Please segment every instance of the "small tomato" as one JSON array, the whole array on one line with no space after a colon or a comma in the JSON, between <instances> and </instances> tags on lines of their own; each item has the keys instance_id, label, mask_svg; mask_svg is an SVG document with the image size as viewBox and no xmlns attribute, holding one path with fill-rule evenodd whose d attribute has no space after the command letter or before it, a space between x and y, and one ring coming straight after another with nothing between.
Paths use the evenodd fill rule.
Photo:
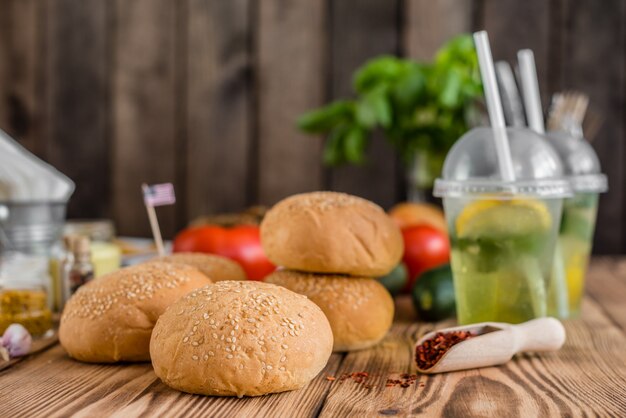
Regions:
<instances>
[{"instance_id":1,"label":"small tomato","mask_svg":"<svg viewBox=\"0 0 626 418\"><path fill-rule=\"evenodd\" d=\"M450 254L450 247L448 238L446 233L438 229L428 225L423 224L408 227L402 230L405 248L404 253L403 260L407 267L409 272L409 280L403 290L408 293L412 288L419 275L426 270L436 267L449 262Z\"/></svg>"},{"instance_id":2,"label":"small tomato","mask_svg":"<svg viewBox=\"0 0 626 418\"><path fill-rule=\"evenodd\" d=\"M267 275L274 271L275 267L266 257L261 246L259 228L255 226L240 226L229 228L211 225L189 228L182 231L175 237L173 245L174 252L199 252L220 255L231 259L239 263L245 271L248 278L252 280L261 280Z\"/></svg>"}]
</instances>

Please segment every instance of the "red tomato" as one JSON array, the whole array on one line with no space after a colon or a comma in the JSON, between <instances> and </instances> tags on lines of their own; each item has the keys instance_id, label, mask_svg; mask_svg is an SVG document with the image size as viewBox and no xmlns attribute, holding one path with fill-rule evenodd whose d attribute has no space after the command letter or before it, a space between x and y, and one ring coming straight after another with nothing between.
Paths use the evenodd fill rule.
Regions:
<instances>
[{"instance_id":1,"label":"red tomato","mask_svg":"<svg viewBox=\"0 0 626 418\"><path fill-rule=\"evenodd\" d=\"M275 270L275 267L266 257L261 246L259 228L255 226L242 226L227 228L216 226L203 226L184 229L174 239L173 248L174 252L200 252L224 256L238 262L244 269L249 279L254 280L261 280L267 275Z\"/></svg>"},{"instance_id":2,"label":"red tomato","mask_svg":"<svg viewBox=\"0 0 626 418\"><path fill-rule=\"evenodd\" d=\"M419 275L426 270L436 267L449 262L450 252L450 247L447 235L446 233L429 225L422 224L408 227L402 230L405 248L403 259L409 271L409 279L403 290L407 292L411 290Z\"/></svg>"}]
</instances>

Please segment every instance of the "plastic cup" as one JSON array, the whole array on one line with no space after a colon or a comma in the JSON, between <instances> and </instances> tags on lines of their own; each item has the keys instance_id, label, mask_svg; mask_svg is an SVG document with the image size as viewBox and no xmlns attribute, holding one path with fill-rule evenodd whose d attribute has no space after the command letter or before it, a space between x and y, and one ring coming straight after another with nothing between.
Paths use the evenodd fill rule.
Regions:
<instances>
[{"instance_id":1,"label":"plastic cup","mask_svg":"<svg viewBox=\"0 0 626 418\"><path fill-rule=\"evenodd\" d=\"M492 129L478 128L470 131L459 140L446 157L442 178L436 181L434 194L443 199L451 244L451 266L453 271L458 321L463 324L489 321L519 323L548 314L550 281L557 235L561 221L562 199L571 195L570 183L561 177L563 171L559 157L543 137L525 129L508 128L507 132L515 175L515 181L503 181L500 176Z\"/></svg>"},{"instance_id":2,"label":"plastic cup","mask_svg":"<svg viewBox=\"0 0 626 418\"><path fill-rule=\"evenodd\" d=\"M548 134L550 143L562 160L565 174L570 182L574 195L563 202L563 213L559 231L558 251L554 261L552 283L558 283L560 276L564 276L566 287L553 286L549 293L549 314L561 318L570 318L579 316L587 269L592 248L592 244L595 227L599 193L607 191L607 178L601 171L599 161L596 154L587 141L580 137L560 132L552 132Z\"/></svg>"}]
</instances>

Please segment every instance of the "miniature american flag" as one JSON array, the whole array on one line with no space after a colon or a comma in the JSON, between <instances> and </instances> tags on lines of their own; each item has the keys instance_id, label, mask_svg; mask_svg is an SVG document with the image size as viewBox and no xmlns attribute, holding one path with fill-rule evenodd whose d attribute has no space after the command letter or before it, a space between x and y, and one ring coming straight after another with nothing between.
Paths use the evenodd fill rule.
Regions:
<instances>
[{"instance_id":1,"label":"miniature american flag","mask_svg":"<svg viewBox=\"0 0 626 418\"><path fill-rule=\"evenodd\" d=\"M146 205L154 207L159 206L174 204L176 201L174 190L172 183L164 183L162 184L158 184L147 186L143 186L143 190L144 200Z\"/></svg>"}]
</instances>

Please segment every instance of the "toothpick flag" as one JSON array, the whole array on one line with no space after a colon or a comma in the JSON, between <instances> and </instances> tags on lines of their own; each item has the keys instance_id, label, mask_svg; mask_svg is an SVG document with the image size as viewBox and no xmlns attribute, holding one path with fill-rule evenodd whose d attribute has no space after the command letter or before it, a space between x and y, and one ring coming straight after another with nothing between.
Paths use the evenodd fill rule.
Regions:
<instances>
[{"instance_id":1,"label":"toothpick flag","mask_svg":"<svg viewBox=\"0 0 626 418\"><path fill-rule=\"evenodd\" d=\"M143 195L154 239L157 249L158 255L164 255L164 248L157 217L154 208L158 206L170 205L176 203L174 188L171 183L150 185L144 184L142 185Z\"/></svg>"}]
</instances>

